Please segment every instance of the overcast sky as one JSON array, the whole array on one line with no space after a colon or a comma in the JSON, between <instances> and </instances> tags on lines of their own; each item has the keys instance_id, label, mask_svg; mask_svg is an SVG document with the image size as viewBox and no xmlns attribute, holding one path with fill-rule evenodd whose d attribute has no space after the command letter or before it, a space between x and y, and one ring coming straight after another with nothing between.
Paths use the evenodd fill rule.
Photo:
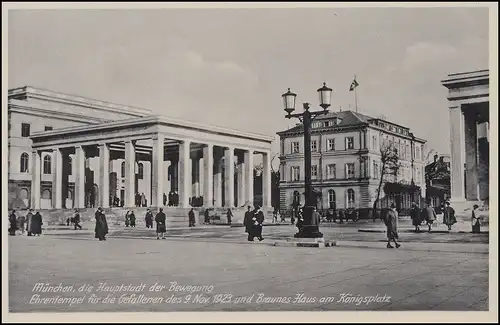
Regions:
<instances>
[{"instance_id":1,"label":"overcast sky","mask_svg":"<svg viewBox=\"0 0 500 325\"><path fill-rule=\"evenodd\" d=\"M449 117L447 107L447 90L440 83L448 74L488 68L488 8L350 8L310 9L202 9L9 11L9 87L27 85L150 109L167 116L253 132L272 135L298 122L285 119L280 95L289 87L298 94L298 104L304 101L317 105L317 89L325 82L334 89L331 110L354 108L354 96L348 90L355 73L359 84L357 95L359 112L374 116L384 115L388 120L410 127L417 136L428 140L428 147L449 154Z\"/></svg>"}]
</instances>

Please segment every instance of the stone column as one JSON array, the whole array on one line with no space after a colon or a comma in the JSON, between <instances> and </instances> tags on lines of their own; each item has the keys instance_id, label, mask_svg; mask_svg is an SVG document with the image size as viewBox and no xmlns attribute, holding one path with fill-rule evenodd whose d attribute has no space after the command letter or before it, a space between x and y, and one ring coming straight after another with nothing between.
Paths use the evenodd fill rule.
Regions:
<instances>
[{"instance_id":1,"label":"stone column","mask_svg":"<svg viewBox=\"0 0 500 325\"><path fill-rule=\"evenodd\" d=\"M109 208L109 163L110 153L109 144L101 143L99 146L99 173L100 177L99 182L99 206L103 208Z\"/></svg>"},{"instance_id":2,"label":"stone column","mask_svg":"<svg viewBox=\"0 0 500 325\"><path fill-rule=\"evenodd\" d=\"M41 197L41 191L40 187L41 181L41 156L39 150L33 150L32 157L32 168L31 172L32 172L31 195L31 209L40 209Z\"/></svg>"},{"instance_id":3,"label":"stone column","mask_svg":"<svg viewBox=\"0 0 500 325\"><path fill-rule=\"evenodd\" d=\"M214 168L215 166L214 181L214 191L215 203L215 207L222 207L222 167L221 156L217 153L215 157Z\"/></svg>"},{"instance_id":4,"label":"stone column","mask_svg":"<svg viewBox=\"0 0 500 325\"><path fill-rule=\"evenodd\" d=\"M75 188L74 199L75 201L74 206L77 208L85 208L85 152L82 146L77 146L75 149Z\"/></svg>"},{"instance_id":5,"label":"stone column","mask_svg":"<svg viewBox=\"0 0 500 325\"><path fill-rule=\"evenodd\" d=\"M479 200L486 200L489 196L489 142L488 137L489 129L489 122L483 122L478 124L477 131L477 135L478 141L477 145L478 149L478 173L479 195Z\"/></svg>"},{"instance_id":6,"label":"stone column","mask_svg":"<svg viewBox=\"0 0 500 325\"><path fill-rule=\"evenodd\" d=\"M61 199L62 208L66 209L71 208L73 207L70 206L66 206L67 201L69 192L69 178L71 165L69 164L70 158L69 154L66 150L65 152L61 152L62 170L62 201Z\"/></svg>"},{"instance_id":7,"label":"stone column","mask_svg":"<svg viewBox=\"0 0 500 325\"><path fill-rule=\"evenodd\" d=\"M213 204L213 145L207 144L203 149L204 174L204 188L203 193L204 197L203 202L205 207L211 207Z\"/></svg>"},{"instance_id":8,"label":"stone column","mask_svg":"<svg viewBox=\"0 0 500 325\"><path fill-rule=\"evenodd\" d=\"M172 161L168 160L164 162L164 187L163 194L164 192L167 196L167 205L168 203L168 195L172 188L171 181L172 183L172 177L169 173L169 169L172 170L171 166L171 162ZM163 202L163 197L162 199L162 204Z\"/></svg>"},{"instance_id":9,"label":"stone column","mask_svg":"<svg viewBox=\"0 0 500 325\"><path fill-rule=\"evenodd\" d=\"M266 152L268 153L263 153L263 179L262 177L263 183L263 206L267 208L271 207L272 202L271 201L271 161L270 152Z\"/></svg>"},{"instance_id":10,"label":"stone column","mask_svg":"<svg viewBox=\"0 0 500 325\"><path fill-rule=\"evenodd\" d=\"M191 167L190 150L190 146L191 142L189 140L185 140L180 144L179 149L179 200L180 206L185 207L189 207L189 195L191 192L192 181L191 178Z\"/></svg>"},{"instance_id":11,"label":"stone column","mask_svg":"<svg viewBox=\"0 0 500 325\"><path fill-rule=\"evenodd\" d=\"M249 205L253 205L254 201L254 183L253 152L252 150L248 150L244 152L245 170L245 174L246 182L245 180L246 190L245 189L246 200Z\"/></svg>"},{"instance_id":12,"label":"stone column","mask_svg":"<svg viewBox=\"0 0 500 325\"><path fill-rule=\"evenodd\" d=\"M225 186L225 207L231 208L234 207L234 148L230 147L225 149L225 180L224 178Z\"/></svg>"},{"instance_id":13,"label":"stone column","mask_svg":"<svg viewBox=\"0 0 500 325\"><path fill-rule=\"evenodd\" d=\"M192 181L193 185L192 196L195 197L199 197L200 195L200 171L199 173L200 167L200 162L199 158L195 157L196 158L193 158L191 163L192 165L192 177L193 177Z\"/></svg>"},{"instance_id":14,"label":"stone column","mask_svg":"<svg viewBox=\"0 0 500 325\"><path fill-rule=\"evenodd\" d=\"M244 205L246 201L246 197L245 193L246 189L245 182L245 165L244 154L239 154L238 157L238 161L237 182L237 186L238 202L238 206L240 206Z\"/></svg>"},{"instance_id":15,"label":"stone column","mask_svg":"<svg viewBox=\"0 0 500 325\"><path fill-rule=\"evenodd\" d=\"M151 165L152 173L151 181L152 185L151 202L151 206L156 207L163 206L164 180L164 134L158 134L153 138L152 157L152 161Z\"/></svg>"},{"instance_id":16,"label":"stone column","mask_svg":"<svg viewBox=\"0 0 500 325\"><path fill-rule=\"evenodd\" d=\"M55 209L61 209L62 207L62 153L60 149L54 149L52 157L53 161L52 168L52 207Z\"/></svg>"},{"instance_id":17,"label":"stone column","mask_svg":"<svg viewBox=\"0 0 500 325\"><path fill-rule=\"evenodd\" d=\"M125 141L125 202L124 207L135 207L135 196L136 192L135 185L135 159L136 161L135 145L134 141L128 140L130 141Z\"/></svg>"},{"instance_id":18,"label":"stone column","mask_svg":"<svg viewBox=\"0 0 500 325\"><path fill-rule=\"evenodd\" d=\"M477 157L477 123L475 115L472 113L465 112L464 116L465 132L465 144L466 178L466 199L470 201L479 200L478 170Z\"/></svg>"},{"instance_id":19,"label":"stone column","mask_svg":"<svg viewBox=\"0 0 500 325\"><path fill-rule=\"evenodd\" d=\"M464 132L464 118L461 107L449 107L450 117L450 128L451 150L451 202L464 202L465 200L464 183L465 185L464 174L465 154L463 150L465 137Z\"/></svg>"}]
</instances>

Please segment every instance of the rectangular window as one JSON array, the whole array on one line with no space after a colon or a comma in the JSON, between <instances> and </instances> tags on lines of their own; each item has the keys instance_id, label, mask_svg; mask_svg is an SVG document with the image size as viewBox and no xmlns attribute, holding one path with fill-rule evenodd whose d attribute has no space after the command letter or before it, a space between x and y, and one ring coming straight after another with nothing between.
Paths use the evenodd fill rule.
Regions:
<instances>
[{"instance_id":1,"label":"rectangular window","mask_svg":"<svg viewBox=\"0 0 500 325\"><path fill-rule=\"evenodd\" d=\"M347 179L351 179L355 177L354 173L355 171L355 164L353 163L348 163L344 166L346 166L346 177Z\"/></svg>"},{"instance_id":2,"label":"rectangular window","mask_svg":"<svg viewBox=\"0 0 500 325\"><path fill-rule=\"evenodd\" d=\"M24 137L29 137L30 135L30 124L26 123L22 123L21 126L22 130L21 131L21 136Z\"/></svg>"},{"instance_id":3,"label":"rectangular window","mask_svg":"<svg viewBox=\"0 0 500 325\"><path fill-rule=\"evenodd\" d=\"M328 151L335 151L335 139L328 139L327 143L328 147Z\"/></svg>"},{"instance_id":4,"label":"rectangular window","mask_svg":"<svg viewBox=\"0 0 500 325\"><path fill-rule=\"evenodd\" d=\"M346 150L354 149L354 137L346 137L345 139L346 141L346 145L345 143Z\"/></svg>"},{"instance_id":5,"label":"rectangular window","mask_svg":"<svg viewBox=\"0 0 500 325\"><path fill-rule=\"evenodd\" d=\"M299 142L292 142L292 153L299 153Z\"/></svg>"},{"instance_id":6,"label":"rectangular window","mask_svg":"<svg viewBox=\"0 0 500 325\"><path fill-rule=\"evenodd\" d=\"M336 164L330 164L328 165L327 166L327 175L328 179L335 179L336 177Z\"/></svg>"},{"instance_id":7,"label":"rectangular window","mask_svg":"<svg viewBox=\"0 0 500 325\"><path fill-rule=\"evenodd\" d=\"M292 173L291 177L292 181L299 181L300 179L300 167L298 166L295 166L291 167L291 173Z\"/></svg>"},{"instance_id":8,"label":"rectangular window","mask_svg":"<svg viewBox=\"0 0 500 325\"><path fill-rule=\"evenodd\" d=\"M374 178L377 179L379 178L379 166L377 162L375 160L373 163L374 172L373 175L374 173Z\"/></svg>"},{"instance_id":9,"label":"rectangular window","mask_svg":"<svg viewBox=\"0 0 500 325\"><path fill-rule=\"evenodd\" d=\"M417 160L420 160L420 148L421 147L417 146L415 148L416 153L415 154Z\"/></svg>"},{"instance_id":10,"label":"rectangular window","mask_svg":"<svg viewBox=\"0 0 500 325\"><path fill-rule=\"evenodd\" d=\"M318 167L317 165L313 165L311 168L311 175L313 178L317 178L318 174Z\"/></svg>"},{"instance_id":11,"label":"rectangular window","mask_svg":"<svg viewBox=\"0 0 500 325\"><path fill-rule=\"evenodd\" d=\"M324 127L329 127L330 126L330 122L329 121L325 121L324 123Z\"/></svg>"},{"instance_id":12,"label":"rectangular window","mask_svg":"<svg viewBox=\"0 0 500 325\"><path fill-rule=\"evenodd\" d=\"M376 136L372 136L372 149L377 150L377 138Z\"/></svg>"},{"instance_id":13,"label":"rectangular window","mask_svg":"<svg viewBox=\"0 0 500 325\"><path fill-rule=\"evenodd\" d=\"M45 126L44 130L47 131L53 130L53 127L51 126Z\"/></svg>"},{"instance_id":14,"label":"rectangular window","mask_svg":"<svg viewBox=\"0 0 500 325\"><path fill-rule=\"evenodd\" d=\"M317 152L317 141L315 140L311 140L311 151L313 152Z\"/></svg>"}]
</instances>

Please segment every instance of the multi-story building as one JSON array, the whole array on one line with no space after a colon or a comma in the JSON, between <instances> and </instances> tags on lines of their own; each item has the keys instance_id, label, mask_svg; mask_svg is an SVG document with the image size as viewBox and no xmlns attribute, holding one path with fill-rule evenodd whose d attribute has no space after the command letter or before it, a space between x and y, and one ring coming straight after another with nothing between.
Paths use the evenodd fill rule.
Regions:
<instances>
[{"instance_id":1,"label":"multi-story building","mask_svg":"<svg viewBox=\"0 0 500 325\"><path fill-rule=\"evenodd\" d=\"M424 155L425 140L415 137L408 128L379 118L375 118L351 111L340 111L317 117L312 124L311 139L313 188L318 195L318 209L341 209L346 208L367 209L372 207L381 178L381 147L386 143L391 143L397 151L400 167L397 175L384 178L380 196L382 206L394 201L400 210L408 209L414 200L419 204L425 192ZM304 144L302 123L278 134L281 142L280 163L280 209L290 209L294 202L304 203Z\"/></svg>"},{"instance_id":2,"label":"multi-story building","mask_svg":"<svg viewBox=\"0 0 500 325\"><path fill-rule=\"evenodd\" d=\"M430 202L432 206L437 208L441 206L446 200L450 199L451 187L450 182L451 158L449 154L435 154L432 162L431 162L425 166L426 181L426 200Z\"/></svg>"}]
</instances>

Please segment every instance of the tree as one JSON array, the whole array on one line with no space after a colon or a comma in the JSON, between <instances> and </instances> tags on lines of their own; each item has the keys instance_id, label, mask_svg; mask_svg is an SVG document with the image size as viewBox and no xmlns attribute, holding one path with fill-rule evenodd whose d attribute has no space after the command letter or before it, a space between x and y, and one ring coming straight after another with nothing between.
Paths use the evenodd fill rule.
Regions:
<instances>
[{"instance_id":1,"label":"tree","mask_svg":"<svg viewBox=\"0 0 500 325\"><path fill-rule=\"evenodd\" d=\"M380 147L380 167L379 174L380 180L376 192L376 196L375 200L373 204L373 218L374 220L377 212L377 205L379 201L384 182L390 177L397 177L399 171L400 165L398 153L397 149L392 141L384 141Z\"/></svg>"}]
</instances>

